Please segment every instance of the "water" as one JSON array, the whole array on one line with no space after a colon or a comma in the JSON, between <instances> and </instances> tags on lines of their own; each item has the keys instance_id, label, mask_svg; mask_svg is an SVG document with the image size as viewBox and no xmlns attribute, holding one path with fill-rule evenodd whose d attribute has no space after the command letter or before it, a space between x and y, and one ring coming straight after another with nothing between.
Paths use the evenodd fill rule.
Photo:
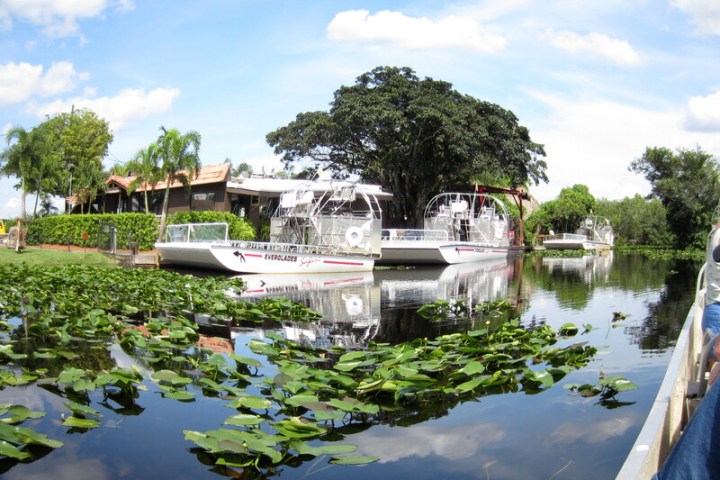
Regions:
<instances>
[{"instance_id":1,"label":"water","mask_svg":"<svg viewBox=\"0 0 720 480\"><path fill-rule=\"evenodd\" d=\"M465 403L448 403L414 411L388 413L381 424L338 427L338 438L359 448L356 454L378 456L381 461L360 467L328 465L326 457L315 458L260 475L247 473L241 478L328 479L382 478L409 479L541 479L614 478L643 423L655 395L692 298L698 266L682 262L649 260L637 255L612 254L574 258L519 257L507 262L397 270L379 270L366 274L300 277L247 276L252 296L283 295L322 311L326 318L312 326L290 323L264 326L290 338L319 346L358 346L370 341L396 343L413 338L433 336L474 327L449 321L439 325L420 319L414 312L420 305L440 299L468 298L470 303L506 298L520 312L523 325L544 322L556 328L568 322L592 328L571 341L586 341L600 350L589 365L571 373L547 391L533 395L522 392L484 396ZM2 478L82 478L105 479L144 478L218 478L228 474L193 450L194 444L184 440L183 430L205 431L219 428L232 411L218 398L204 398L198 390L195 403L162 400L155 385L150 383L132 411L126 411L94 392L91 406L101 411L103 427L81 433L67 434L52 412L62 411L64 398L36 386L0 390L0 402L17 403L52 413L30 425L66 445L29 464L2 463ZM625 376L640 388L619 394L610 406L601 406L598 397L583 398L562 386L569 383L596 384L601 374ZM265 335L264 329L250 326L234 331L235 353L248 356L247 341ZM116 365L126 367L135 362L116 349L112 357ZM613 321L615 311L627 315L625 320Z\"/></svg>"}]
</instances>

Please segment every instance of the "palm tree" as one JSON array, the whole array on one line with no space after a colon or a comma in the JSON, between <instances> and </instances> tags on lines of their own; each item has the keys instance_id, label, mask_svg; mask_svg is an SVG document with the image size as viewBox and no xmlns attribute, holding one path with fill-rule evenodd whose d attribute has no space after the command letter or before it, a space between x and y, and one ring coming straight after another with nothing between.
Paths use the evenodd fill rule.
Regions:
<instances>
[{"instance_id":1,"label":"palm tree","mask_svg":"<svg viewBox=\"0 0 720 480\"><path fill-rule=\"evenodd\" d=\"M15 186L21 190L21 214L24 219L27 216L26 209L26 200L27 194L33 191L32 189L38 165L41 163L41 157L38 153L37 131L35 129L28 131L18 125L10 129L5 136L9 147L0 154L0 173L9 176L16 176L19 180L19 184Z\"/></svg>"},{"instance_id":2,"label":"palm tree","mask_svg":"<svg viewBox=\"0 0 720 480\"><path fill-rule=\"evenodd\" d=\"M74 169L74 180L78 187L75 194L81 206L81 214L85 213L84 206L88 204L88 213L90 213L90 206L97 196L98 192L103 192L108 189L106 181L107 175L103 170L102 164L98 161L89 160L82 163Z\"/></svg>"},{"instance_id":3,"label":"palm tree","mask_svg":"<svg viewBox=\"0 0 720 480\"><path fill-rule=\"evenodd\" d=\"M47 195L44 195L41 201L41 207L39 213L40 216L46 216L53 215L59 212L59 210L54 204L51 197Z\"/></svg>"},{"instance_id":4,"label":"palm tree","mask_svg":"<svg viewBox=\"0 0 720 480\"><path fill-rule=\"evenodd\" d=\"M145 213L150 214L149 207L148 189L154 193L154 188L157 182L163 179L163 173L160 168L159 162L160 152L158 145L152 142L147 148L139 150L131 161L127 165L128 172L136 177L128 186L128 193L131 194L141 185L144 190Z\"/></svg>"},{"instance_id":5,"label":"palm tree","mask_svg":"<svg viewBox=\"0 0 720 480\"><path fill-rule=\"evenodd\" d=\"M200 168L199 150L202 136L194 130L183 134L176 129L167 130L161 126L162 133L157 141L161 163L160 170L166 185L163 201L158 241L164 240L171 184L175 181L179 181L189 193L190 189L190 180L198 175Z\"/></svg>"}]
</instances>

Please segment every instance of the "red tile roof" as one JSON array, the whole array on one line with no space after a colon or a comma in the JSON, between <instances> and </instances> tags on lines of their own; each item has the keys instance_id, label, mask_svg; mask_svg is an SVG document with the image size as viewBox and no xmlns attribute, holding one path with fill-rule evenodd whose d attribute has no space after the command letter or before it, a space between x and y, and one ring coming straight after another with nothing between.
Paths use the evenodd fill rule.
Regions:
<instances>
[{"instance_id":1,"label":"red tile roof","mask_svg":"<svg viewBox=\"0 0 720 480\"><path fill-rule=\"evenodd\" d=\"M196 177L191 177L191 186L224 182L230 180L230 175L231 163L222 163L220 164L213 164L201 166L199 173ZM105 181L111 189L114 184L126 190L131 183L136 177L134 176L124 176L112 175ZM161 190L166 188L166 181L161 181L154 185L154 190ZM179 181L175 181L171 184L171 188L177 188L183 186ZM144 185L139 185L136 191L140 192L145 190ZM182 171L187 175L188 171Z\"/></svg>"}]
</instances>

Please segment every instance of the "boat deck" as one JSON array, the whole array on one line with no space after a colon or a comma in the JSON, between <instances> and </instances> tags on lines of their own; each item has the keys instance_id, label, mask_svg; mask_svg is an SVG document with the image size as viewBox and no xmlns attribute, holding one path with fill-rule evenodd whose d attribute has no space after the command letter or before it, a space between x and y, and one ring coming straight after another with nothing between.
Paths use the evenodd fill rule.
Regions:
<instances>
[{"instance_id":1,"label":"boat deck","mask_svg":"<svg viewBox=\"0 0 720 480\"><path fill-rule=\"evenodd\" d=\"M695 300L688 313L663 380L649 414L616 480L650 480L659 471L672 448L678 440L689 419L704 396L707 387L706 374L707 355L706 340L701 328L705 291L703 284L704 267L698 277Z\"/></svg>"}]
</instances>

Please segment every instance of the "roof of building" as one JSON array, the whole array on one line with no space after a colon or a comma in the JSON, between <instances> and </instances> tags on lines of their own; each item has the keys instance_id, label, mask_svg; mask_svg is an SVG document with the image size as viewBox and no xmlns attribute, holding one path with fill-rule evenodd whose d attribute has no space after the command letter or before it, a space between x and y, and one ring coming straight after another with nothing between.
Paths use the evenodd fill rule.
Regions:
<instances>
[{"instance_id":1,"label":"roof of building","mask_svg":"<svg viewBox=\"0 0 720 480\"><path fill-rule=\"evenodd\" d=\"M191 178L190 183L193 186L216 183L223 183L230 179L230 169L232 165L228 163L201 165L198 175ZM126 190L137 176L123 176L113 175L105 181L109 187L107 193L115 193L121 188ZM152 189L159 190L165 189L167 184L165 181L161 181L152 186ZM151 189L150 185L146 186L141 184L135 190L140 192ZM182 187L182 182L175 181L171 184L171 188L175 188ZM187 175L189 171L182 171Z\"/></svg>"},{"instance_id":2,"label":"roof of building","mask_svg":"<svg viewBox=\"0 0 720 480\"><path fill-rule=\"evenodd\" d=\"M381 186L370 184L364 184L346 181L325 180L315 181L311 181L304 179L285 179L260 177L242 178L234 177L227 184L227 191L231 193L237 193L247 195L253 195L266 194L269 196L278 196L283 193L297 189L301 187L305 187L317 192L323 192L328 190L330 186L337 187L354 185L366 193L374 195L378 200L389 200L393 197L392 193L383 191Z\"/></svg>"}]
</instances>

